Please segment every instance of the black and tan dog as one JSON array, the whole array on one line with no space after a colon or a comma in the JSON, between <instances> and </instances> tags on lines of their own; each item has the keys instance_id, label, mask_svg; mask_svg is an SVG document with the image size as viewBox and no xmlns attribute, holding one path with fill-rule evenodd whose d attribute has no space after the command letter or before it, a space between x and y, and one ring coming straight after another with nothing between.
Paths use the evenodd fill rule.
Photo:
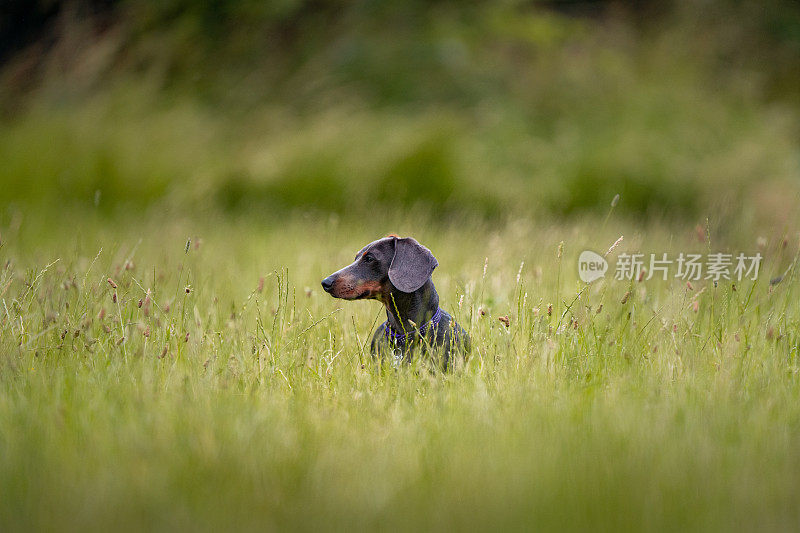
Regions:
<instances>
[{"instance_id":1,"label":"black and tan dog","mask_svg":"<svg viewBox=\"0 0 800 533\"><path fill-rule=\"evenodd\" d=\"M439 308L439 297L430 276L438 264L431 251L412 238L401 238L391 235L368 244L357 253L352 264L330 275L322 281L323 289L334 297L350 300L363 299L376 299L386 306L387 321L380 325L373 336L371 346L372 354L382 360L389 354L395 362L410 360L415 349L440 348L443 366L447 368L454 350L469 350L469 339L467 333L455 321L450 314Z\"/></svg>"}]
</instances>

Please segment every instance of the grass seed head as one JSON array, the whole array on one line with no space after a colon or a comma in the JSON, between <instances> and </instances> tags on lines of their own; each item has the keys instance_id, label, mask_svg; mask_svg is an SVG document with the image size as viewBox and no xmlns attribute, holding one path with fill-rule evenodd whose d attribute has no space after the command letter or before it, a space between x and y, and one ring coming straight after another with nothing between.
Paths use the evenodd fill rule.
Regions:
<instances>
[{"instance_id":1,"label":"grass seed head","mask_svg":"<svg viewBox=\"0 0 800 533\"><path fill-rule=\"evenodd\" d=\"M706 234L705 230L701 224L697 224L695 228L695 232L698 242L703 243L706 241Z\"/></svg>"},{"instance_id":2,"label":"grass seed head","mask_svg":"<svg viewBox=\"0 0 800 533\"><path fill-rule=\"evenodd\" d=\"M622 235L612 244L604 255L604 257L607 256L612 253L617 246L622 243L624 236Z\"/></svg>"},{"instance_id":3,"label":"grass seed head","mask_svg":"<svg viewBox=\"0 0 800 533\"><path fill-rule=\"evenodd\" d=\"M109 284L113 289L117 289L118 287L117 283L111 278L110 277L106 279Z\"/></svg>"}]
</instances>

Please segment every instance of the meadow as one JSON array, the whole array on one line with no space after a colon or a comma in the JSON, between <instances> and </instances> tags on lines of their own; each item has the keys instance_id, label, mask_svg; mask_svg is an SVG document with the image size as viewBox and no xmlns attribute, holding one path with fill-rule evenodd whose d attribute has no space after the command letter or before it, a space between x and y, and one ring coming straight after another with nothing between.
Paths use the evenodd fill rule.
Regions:
<instances>
[{"instance_id":1,"label":"meadow","mask_svg":"<svg viewBox=\"0 0 800 533\"><path fill-rule=\"evenodd\" d=\"M308 2L88 0L19 2L14 26L0 16L0 531L326 530L785 531L800 527L800 309L796 266L800 245L800 83L800 9L789 0L675 2ZM432 274L443 305L469 333L473 350L448 373L421 357L400 368L373 362L367 343L385 311L377 301L335 301L321 290L320 280L349 263L363 245L390 233L414 237L433 251L440 265ZM623 254L719 253L763 256L757 279L686 280L675 276L616 280L614 266ZM604 278L587 285L579 277L578 256L587 249L605 256L611 265Z\"/></svg>"},{"instance_id":2,"label":"meadow","mask_svg":"<svg viewBox=\"0 0 800 533\"><path fill-rule=\"evenodd\" d=\"M462 220L451 225L399 217L376 229L336 218L287 217L254 227L249 221L137 220L132 216L116 220L18 216L2 228L0 411L0 520L5 530L276 529L517 529L668 530L793 529L799 521L800 446L797 284L793 270L774 287L768 280L792 267L798 244L779 239L737 244L765 255L760 278L738 282L622 281L608 277L587 287L577 277L577 255L585 248L605 252L626 228L630 230L610 256L627 251L699 251L735 248L695 228L633 227L612 214L605 225L595 218L566 225L511 221L500 224ZM450 373L437 372L422 360L400 368L375 365L364 345L383 312L379 303L334 301L318 287L320 278L350 261L354 250L390 229L415 236L433 250L441 265L433 274L444 305L469 331L474 343L469 357Z\"/></svg>"}]
</instances>

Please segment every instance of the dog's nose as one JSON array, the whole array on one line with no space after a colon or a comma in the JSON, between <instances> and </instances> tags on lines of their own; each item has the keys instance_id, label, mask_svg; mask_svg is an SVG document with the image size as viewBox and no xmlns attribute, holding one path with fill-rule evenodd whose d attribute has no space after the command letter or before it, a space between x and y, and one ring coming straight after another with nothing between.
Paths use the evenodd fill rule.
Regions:
<instances>
[{"instance_id":1,"label":"dog's nose","mask_svg":"<svg viewBox=\"0 0 800 533\"><path fill-rule=\"evenodd\" d=\"M321 284L323 288L326 292L330 292L331 289L333 284L333 278L334 277L330 276L322 280Z\"/></svg>"}]
</instances>

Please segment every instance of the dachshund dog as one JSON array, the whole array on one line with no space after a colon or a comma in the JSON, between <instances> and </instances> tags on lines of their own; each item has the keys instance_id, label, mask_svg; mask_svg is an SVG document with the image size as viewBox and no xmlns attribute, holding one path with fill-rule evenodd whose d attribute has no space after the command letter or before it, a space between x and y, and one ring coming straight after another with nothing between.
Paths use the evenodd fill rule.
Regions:
<instances>
[{"instance_id":1,"label":"dachshund dog","mask_svg":"<svg viewBox=\"0 0 800 533\"><path fill-rule=\"evenodd\" d=\"M383 360L388 355L392 357L394 363L410 361L415 350L441 349L443 367L447 370L453 350L467 352L469 348L469 338L465 330L455 321L451 315L439 307L439 298L431 277L433 270L438 266L438 262L429 249L421 245L413 238L401 238L391 235L368 244L358 252L353 263L330 275L322 281L322 288L334 297L348 300L367 299L376 299L386 307L387 321L380 325L374 333L371 344L371 351L374 357Z\"/></svg>"}]
</instances>

